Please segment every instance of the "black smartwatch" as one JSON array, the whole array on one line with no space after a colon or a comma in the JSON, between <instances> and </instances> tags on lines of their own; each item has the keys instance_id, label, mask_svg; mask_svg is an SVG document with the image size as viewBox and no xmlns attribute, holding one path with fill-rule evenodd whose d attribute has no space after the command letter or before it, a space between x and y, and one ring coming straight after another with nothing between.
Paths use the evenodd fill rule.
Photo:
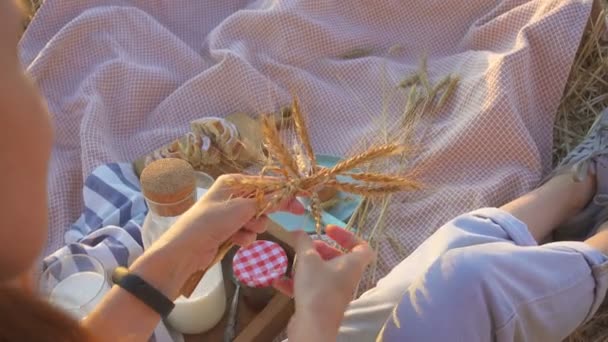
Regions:
<instances>
[{"instance_id":1,"label":"black smartwatch","mask_svg":"<svg viewBox=\"0 0 608 342\"><path fill-rule=\"evenodd\" d=\"M130 273L128 269L124 267L118 267L113 271L112 278L113 283L119 286L133 295L163 317L164 318L168 316L173 309L175 305L172 301L151 285L137 275Z\"/></svg>"}]
</instances>

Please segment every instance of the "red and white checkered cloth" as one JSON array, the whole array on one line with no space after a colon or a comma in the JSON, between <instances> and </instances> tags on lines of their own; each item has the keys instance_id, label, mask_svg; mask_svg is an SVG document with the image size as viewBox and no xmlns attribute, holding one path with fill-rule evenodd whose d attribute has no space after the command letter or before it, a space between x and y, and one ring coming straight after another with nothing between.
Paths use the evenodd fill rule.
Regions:
<instances>
[{"instance_id":1,"label":"red and white checkered cloth","mask_svg":"<svg viewBox=\"0 0 608 342\"><path fill-rule=\"evenodd\" d=\"M259 288L271 286L273 280L278 279L285 275L287 270L288 260L286 253L279 245L273 242L264 240L258 240L247 247L239 249L235 255L233 261L233 271L237 280L246 286L254 288Z\"/></svg>"}]
</instances>

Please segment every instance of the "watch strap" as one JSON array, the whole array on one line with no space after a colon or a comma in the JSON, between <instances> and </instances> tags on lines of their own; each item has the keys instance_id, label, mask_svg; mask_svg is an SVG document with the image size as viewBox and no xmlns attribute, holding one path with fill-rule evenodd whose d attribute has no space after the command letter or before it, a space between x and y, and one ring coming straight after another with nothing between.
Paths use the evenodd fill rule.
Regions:
<instances>
[{"instance_id":1,"label":"watch strap","mask_svg":"<svg viewBox=\"0 0 608 342\"><path fill-rule=\"evenodd\" d=\"M114 283L130 293L163 317L167 317L173 309L175 305L172 301L154 287L137 275L130 273L128 269L124 267L117 267L112 274L112 280Z\"/></svg>"}]
</instances>

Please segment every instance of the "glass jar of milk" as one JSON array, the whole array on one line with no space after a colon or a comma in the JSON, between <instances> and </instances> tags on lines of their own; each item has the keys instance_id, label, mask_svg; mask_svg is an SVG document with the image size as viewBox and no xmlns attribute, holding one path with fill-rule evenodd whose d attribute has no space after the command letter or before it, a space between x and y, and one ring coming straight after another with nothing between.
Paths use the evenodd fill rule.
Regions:
<instances>
[{"instance_id":1,"label":"glass jar of milk","mask_svg":"<svg viewBox=\"0 0 608 342\"><path fill-rule=\"evenodd\" d=\"M161 159L150 164L142 171L141 180L142 188L149 210L142 228L142 238L145 250L174 224L184 212L194 204L197 198L200 198L213 183L213 179L204 173L194 171L189 164L177 159ZM186 334L195 334L204 332L214 327L222 319L226 306L226 297L221 262L206 270L205 274L189 297L180 296L175 302L175 307L167 319L168 324L177 331Z\"/></svg>"},{"instance_id":2,"label":"glass jar of milk","mask_svg":"<svg viewBox=\"0 0 608 342\"><path fill-rule=\"evenodd\" d=\"M50 303L78 320L84 319L101 300L106 293L110 290L110 284L106 273L101 263L93 257L86 255L65 255L59 258L48 266L40 276L39 283L41 293L47 298Z\"/></svg>"}]
</instances>

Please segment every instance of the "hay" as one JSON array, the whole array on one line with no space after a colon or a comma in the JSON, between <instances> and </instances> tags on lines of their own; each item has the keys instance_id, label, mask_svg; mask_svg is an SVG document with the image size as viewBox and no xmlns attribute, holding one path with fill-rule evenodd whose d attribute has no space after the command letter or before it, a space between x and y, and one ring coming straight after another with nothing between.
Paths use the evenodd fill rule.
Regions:
<instances>
[{"instance_id":1,"label":"hay","mask_svg":"<svg viewBox=\"0 0 608 342\"><path fill-rule=\"evenodd\" d=\"M554 166L574 147L581 141L601 110L608 106L608 57L608 42L605 38L605 24L606 12L602 11L587 29L584 36L569 77L556 117L554 129L554 139L553 160Z\"/></svg>"},{"instance_id":2,"label":"hay","mask_svg":"<svg viewBox=\"0 0 608 342\"><path fill-rule=\"evenodd\" d=\"M553 164L557 165L562 158L583 139L586 133L600 112L608 106L608 42L605 22L608 12L602 9L608 2L604 0L601 4L595 3L601 7L601 12L591 22L584 35L567 83L557 114L554 129ZM591 320L577 329L566 341L571 342L603 342L608 341L608 301L605 301L596 314Z\"/></svg>"},{"instance_id":3,"label":"hay","mask_svg":"<svg viewBox=\"0 0 608 342\"><path fill-rule=\"evenodd\" d=\"M23 19L23 26L24 30L26 29L36 12L40 7L42 4L43 0L15 0L16 3L24 9L25 15Z\"/></svg>"}]
</instances>

